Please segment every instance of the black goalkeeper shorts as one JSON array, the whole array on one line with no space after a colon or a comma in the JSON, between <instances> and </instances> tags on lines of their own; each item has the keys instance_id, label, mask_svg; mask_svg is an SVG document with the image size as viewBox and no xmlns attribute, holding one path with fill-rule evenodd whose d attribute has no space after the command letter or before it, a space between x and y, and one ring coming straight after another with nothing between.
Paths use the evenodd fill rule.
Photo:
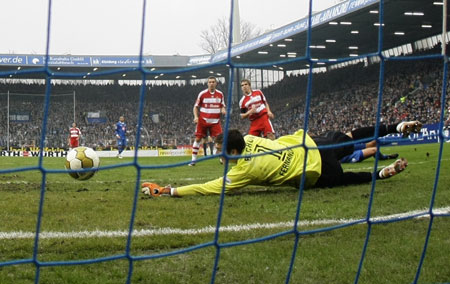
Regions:
<instances>
[{"instance_id":1,"label":"black goalkeeper shorts","mask_svg":"<svg viewBox=\"0 0 450 284\"><path fill-rule=\"evenodd\" d=\"M354 144L349 145L344 146L337 148L333 148L319 149L321 157L322 165L322 171L321 175L315 185L317 187L331 187L346 184L343 171L340 161L342 158L353 153L354 149ZM312 137L312 138L318 146L327 145L338 144L346 142L350 142L354 140L345 134L341 132L335 131L331 131L322 136Z\"/></svg>"}]
</instances>

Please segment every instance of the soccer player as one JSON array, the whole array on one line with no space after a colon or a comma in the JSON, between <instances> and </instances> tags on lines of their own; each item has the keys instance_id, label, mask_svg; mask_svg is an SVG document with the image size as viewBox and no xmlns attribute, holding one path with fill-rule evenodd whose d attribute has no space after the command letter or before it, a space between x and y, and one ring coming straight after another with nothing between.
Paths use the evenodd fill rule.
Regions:
<instances>
[{"instance_id":1,"label":"soccer player","mask_svg":"<svg viewBox=\"0 0 450 284\"><path fill-rule=\"evenodd\" d=\"M274 116L270 109L269 105L262 91L258 89L252 91L250 80L244 78L241 82L241 87L243 95L239 103L239 105L241 112L240 117L243 119L247 118L251 121L250 128L248 132L249 135L262 136L274 140L275 138L275 132L273 128L272 124L270 120L274 118Z\"/></svg>"},{"instance_id":2,"label":"soccer player","mask_svg":"<svg viewBox=\"0 0 450 284\"><path fill-rule=\"evenodd\" d=\"M444 121L444 126L448 128L446 129L450 129L450 105L447 109L447 113L448 117L446 121Z\"/></svg>"},{"instance_id":3,"label":"soccer player","mask_svg":"<svg viewBox=\"0 0 450 284\"><path fill-rule=\"evenodd\" d=\"M347 134L337 131L331 131L320 137L311 137L301 129L291 135L282 136L274 141L251 135L244 136L237 130L229 130L228 135L228 142L225 150L230 156L258 154L266 152L271 154L249 157L243 157L229 161L237 164L226 173L225 186L225 192L234 191L248 185L291 185L299 188L302 174L306 175L306 187L331 187L372 182L372 172L344 172L339 160L343 157L353 152L353 144L337 148L308 149L306 164L304 169L305 148L298 147L282 150L283 148L297 146L303 143L304 138L306 147L313 147L347 142L372 136L374 132L375 127L366 127L357 129ZM142 183L142 193L152 196L168 195L173 196L220 194L222 190L223 177L203 184L195 184L173 188L169 186L162 187L154 183ZM396 125L382 125L379 129L379 135L383 136L389 133L399 132L405 135L414 132L418 133L423 125L418 121L400 122ZM403 171L407 165L407 159L402 158L376 172L376 179L382 179L389 178ZM216 138L216 151L221 151L223 134Z\"/></svg>"},{"instance_id":4,"label":"soccer player","mask_svg":"<svg viewBox=\"0 0 450 284\"><path fill-rule=\"evenodd\" d=\"M354 152L351 154L346 156L339 161L342 163L354 163L361 162L366 159L371 157L375 157L376 153L377 154L376 142L375 140L367 143L358 143L354 145ZM381 153L382 152L378 152L379 161L380 160L394 159L398 157L398 154L390 154L386 155Z\"/></svg>"},{"instance_id":5,"label":"soccer player","mask_svg":"<svg viewBox=\"0 0 450 284\"><path fill-rule=\"evenodd\" d=\"M198 125L196 126L195 139L193 145L191 162L188 166L195 166L200 145L202 138L207 138L208 130L213 142L215 137L222 133L221 123L220 122L221 114L225 115L226 113L225 103L223 94L220 90L216 89L217 85L217 79L213 76L209 76L207 84L208 88L199 93L193 108L194 122Z\"/></svg>"},{"instance_id":6,"label":"soccer player","mask_svg":"<svg viewBox=\"0 0 450 284\"><path fill-rule=\"evenodd\" d=\"M121 159L123 158L122 153L125 149L127 145L126 134L126 125L124 116L119 116L119 120L116 124L115 133L117 140L118 153L117 157Z\"/></svg>"},{"instance_id":7,"label":"soccer player","mask_svg":"<svg viewBox=\"0 0 450 284\"><path fill-rule=\"evenodd\" d=\"M74 122L73 121L72 126L69 131L69 149L71 149L75 148L79 146L79 144L81 136L81 132L76 123Z\"/></svg>"}]
</instances>

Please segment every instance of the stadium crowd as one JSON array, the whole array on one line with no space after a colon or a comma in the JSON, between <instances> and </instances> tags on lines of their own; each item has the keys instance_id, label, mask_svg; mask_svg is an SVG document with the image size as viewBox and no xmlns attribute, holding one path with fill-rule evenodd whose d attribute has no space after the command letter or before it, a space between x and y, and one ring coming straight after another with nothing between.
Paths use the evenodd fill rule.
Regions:
<instances>
[{"instance_id":1,"label":"stadium crowd","mask_svg":"<svg viewBox=\"0 0 450 284\"><path fill-rule=\"evenodd\" d=\"M134 146L137 129L141 87L115 84L98 86L97 85L53 85L47 121L45 147L68 148L68 131L74 119L73 91L76 95L75 119L82 133L81 144L91 147L108 148L115 147L114 126L120 116L124 115L128 129L128 146ZM379 63L364 67L359 64L348 67L323 73L314 74L308 121L308 131L313 134L319 134L328 130L339 129L347 131L356 128L375 124L378 104L379 82ZM385 65L381 110L382 122L393 123L399 120L419 120L425 123L439 122L442 87L442 60L428 59L419 61L388 61ZM193 85L151 86L147 89L143 109L140 147L176 147L182 145L192 145L195 129L193 121L192 107L199 92L206 88L205 84ZM0 126L0 147L6 147L7 131L7 104L6 92L10 92L9 107L10 114L29 113L29 119L24 121L16 120L10 121L10 146L17 148L33 146L39 146L43 124L45 97L45 85L21 84L0 84L0 119L4 122ZM288 76L263 90L275 116L273 122L277 137L290 133L304 126L307 83L307 76ZM237 128L245 133L249 126L249 121L240 119L238 104L240 94L233 99L230 120L230 128ZM218 88L227 96L226 84L219 84ZM99 119L94 122L90 120L89 113L96 113Z\"/></svg>"}]
</instances>

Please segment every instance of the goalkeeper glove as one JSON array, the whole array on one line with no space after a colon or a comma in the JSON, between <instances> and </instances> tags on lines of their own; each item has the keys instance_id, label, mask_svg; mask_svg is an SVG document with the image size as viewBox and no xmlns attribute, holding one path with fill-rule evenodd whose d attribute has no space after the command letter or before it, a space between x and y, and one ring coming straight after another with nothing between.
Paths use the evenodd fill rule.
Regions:
<instances>
[{"instance_id":1,"label":"goalkeeper glove","mask_svg":"<svg viewBox=\"0 0 450 284\"><path fill-rule=\"evenodd\" d=\"M162 187L155 183L146 183L148 182L141 184L141 192L145 194L154 197L158 197L162 195L171 195L171 189L170 185L163 187Z\"/></svg>"}]
</instances>

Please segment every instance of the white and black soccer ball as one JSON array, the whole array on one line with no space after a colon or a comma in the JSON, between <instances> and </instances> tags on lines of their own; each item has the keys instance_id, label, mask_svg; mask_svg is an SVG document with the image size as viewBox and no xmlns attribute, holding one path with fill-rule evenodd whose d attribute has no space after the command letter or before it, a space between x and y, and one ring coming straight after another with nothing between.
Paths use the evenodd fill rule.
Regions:
<instances>
[{"instance_id":1,"label":"white and black soccer ball","mask_svg":"<svg viewBox=\"0 0 450 284\"><path fill-rule=\"evenodd\" d=\"M66 158L65 167L68 170L93 169L92 171L69 172L69 175L73 178L79 180L85 180L89 179L94 176L99 166L100 161L98 156L96 152L92 148L86 147L76 147L69 151Z\"/></svg>"}]
</instances>

